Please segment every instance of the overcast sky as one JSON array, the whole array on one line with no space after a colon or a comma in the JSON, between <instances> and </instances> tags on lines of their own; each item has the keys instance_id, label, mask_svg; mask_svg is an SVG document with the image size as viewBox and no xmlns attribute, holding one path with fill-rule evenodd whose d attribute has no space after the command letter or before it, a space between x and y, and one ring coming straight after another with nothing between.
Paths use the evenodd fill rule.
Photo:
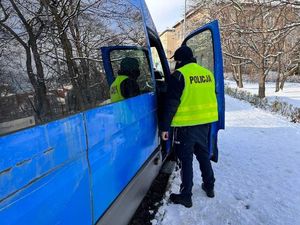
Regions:
<instances>
[{"instance_id":1,"label":"overcast sky","mask_svg":"<svg viewBox=\"0 0 300 225\"><path fill-rule=\"evenodd\" d=\"M151 14L157 29L159 33L160 32L164 31L167 27L172 27L177 22L181 19L183 18L184 6L184 1L186 0L146 0L147 5Z\"/></svg>"}]
</instances>

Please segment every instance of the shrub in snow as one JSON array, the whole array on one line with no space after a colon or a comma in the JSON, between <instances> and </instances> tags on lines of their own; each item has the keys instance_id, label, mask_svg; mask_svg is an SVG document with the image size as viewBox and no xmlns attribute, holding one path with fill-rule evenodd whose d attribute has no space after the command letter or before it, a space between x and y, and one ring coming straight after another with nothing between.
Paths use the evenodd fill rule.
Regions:
<instances>
[{"instance_id":1,"label":"shrub in snow","mask_svg":"<svg viewBox=\"0 0 300 225\"><path fill-rule=\"evenodd\" d=\"M296 122L300 123L300 108L296 108L295 107L294 112L291 117L292 121L293 122L298 123Z\"/></svg>"},{"instance_id":2,"label":"shrub in snow","mask_svg":"<svg viewBox=\"0 0 300 225\"><path fill-rule=\"evenodd\" d=\"M259 108L273 112L284 116L291 120L292 122L299 123L300 121L300 108L295 107L292 105L286 102L280 101L277 97L274 101L270 101L266 98L262 98L264 99L259 98L258 95L252 94L250 92L236 88L229 87L228 85L225 85L225 93L235 98L246 101L255 106Z\"/></svg>"}]
</instances>

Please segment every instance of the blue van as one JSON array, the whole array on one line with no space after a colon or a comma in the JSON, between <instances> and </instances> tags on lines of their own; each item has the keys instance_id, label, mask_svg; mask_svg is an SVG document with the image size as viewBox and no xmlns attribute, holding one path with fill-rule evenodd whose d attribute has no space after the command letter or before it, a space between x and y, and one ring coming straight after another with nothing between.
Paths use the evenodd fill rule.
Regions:
<instances>
[{"instance_id":1,"label":"blue van","mask_svg":"<svg viewBox=\"0 0 300 225\"><path fill-rule=\"evenodd\" d=\"M1 1L2 18L0 24L1 50L0 59L0 225L39 225L70 224L74 225L103 224L127 224L140 203L169 153L171 148L171 143L163 143L159 137L159 114L158 110L165 92L165 83L170 75L170 69L159 37L144 0L110 0L54 1L27 1L21 4L15 1ZM213 71L215 76L219 111L219 121L213 124L210 136L210 148L213 160L217 161L217 135L219 129L224 129L224 89L222 56L218 21L213 21L189 34L182 44L191 47L199 63ZM111 101L110 87L119 74L122 61L125 57L134 58L138 62L140 74L136 81L138 93L117 101ZM159 79L155 79L153 51L157 52L161 70Z\"/></svg>"}]
</instances>

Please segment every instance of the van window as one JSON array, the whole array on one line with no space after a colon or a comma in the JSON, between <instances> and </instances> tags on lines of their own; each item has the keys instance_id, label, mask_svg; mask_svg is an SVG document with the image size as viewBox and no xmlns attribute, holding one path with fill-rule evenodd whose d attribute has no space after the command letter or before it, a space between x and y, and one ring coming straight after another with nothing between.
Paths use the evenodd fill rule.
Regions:
<instances>
[{"instance_id":1,"label":"van window","mask_svg":"<svg viewBox=\"0 0 300 225\"><path fill-rule=\"evenodd\" d=\"M136 80L139 90L140 94L148 92L154 91L154 87L153 80L151 76L151 72L148 58L146 54L147 52L144 50L128 49L130 50L115 50L111 51L110 58L111 63L113 71L113 75L115 79L118 75L125 75L132 79ZM139 70L139 74L134 74L130 75L123 71L127 67L132 70L132 67L136 67L136 63L137 63ZM128 65L124 65L124 63L127 63ZM125 60L128 59L130 60Z\"/></svg>"},{"instance_id":2,"label":"van window","mask_svg":"<svg viewBox=\"0 0 300 225\"><path fill-rule=\"evenodd\" d=\"M146 47L146 38L141 13L138 7L129 1L106 1L90 0L79 3L70 1L67 5L62 1L28 1L26 7L17 4L16 6L27 22L27 29L20 15L9 11L12 7L9 2L3 9L7 18L0 26L1 51L0 58L0 135L60 118L91 108L110 103L109 87L102 63L100 48L104 46L112 46L123 45ZM142 89L147 91L146 82L141 79L148 79L146 73L139 80ZM141 67L146 71L144 63L141 58ZM44 12L39 12L40 8Z\"/></svg>"},{"instance_id":3,"label":"van window","mask_svg":"<svg viewBox=\"0 0 300 225\"><path fill-rule=\"evenodd\" d=\"M155 79L158 80L162 81L166 79L165 78L163 67L161 63L161 61L157 50L156 47L151 47L152 58L154 66L154 71Z\"/></svg>"},{"instance_id":4,"label":"van window","mask_svg":"<svg viewBox=\"0 0 300 225\"><path fill-rule=\"evenodd\" d=\"M214 73L214 52L212 39L212 35L210 30L206 30L201 33L193 37L187 41L187 46L189 46L193 51L194 56L196 59L198 64L199 64L208 69L212 72Z\"/></svg>"}]
</instances>

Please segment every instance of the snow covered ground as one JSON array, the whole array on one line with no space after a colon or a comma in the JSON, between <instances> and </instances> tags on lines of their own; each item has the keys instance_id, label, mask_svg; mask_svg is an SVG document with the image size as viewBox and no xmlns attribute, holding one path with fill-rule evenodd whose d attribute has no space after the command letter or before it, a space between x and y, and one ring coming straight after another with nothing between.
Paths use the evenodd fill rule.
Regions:
<instances>
[{"instance_id":1,"label":"snow covered ground","mask_svg":"<svg viewBox=\"0 0 300 225\"><path fill-rule=\"evenodd\" d=\"M215 189L216 197L212 199L206 197L205 193L201 189L201 177L196 158L194 163L193 207L188 209L182 206L169 203L168 199L171 192L178 193L180 182L179 171L174 172L170 187L161 206L152 223L154 225L296 225L300 223L300 125L291 123L284 118L253 107L246 103L226 96L226 130L219 133L219 163L213 164L216 180Z\"/></svg>"},{"instance_id":2,"label":"snow covered ground","mask_svg":"<svg viewBox=\"0 0 300 225\"><path fill-rule=\"evenodd\" d=\"M267 82L266 85L266 96L270 101L275 100L276 96L281 102L286 102L298 108L300 108L300 83L292 83L286 82L282 91L276 92L275 91L276 84L273 82ZM256 83L244 82L244 88L241 89L249 92L253 94L258 94L258 84ZM236 82L231 80L225 80L225 84L229 85L231 87L235 88L236 86Z\"/></svg>"}]
</instances>

